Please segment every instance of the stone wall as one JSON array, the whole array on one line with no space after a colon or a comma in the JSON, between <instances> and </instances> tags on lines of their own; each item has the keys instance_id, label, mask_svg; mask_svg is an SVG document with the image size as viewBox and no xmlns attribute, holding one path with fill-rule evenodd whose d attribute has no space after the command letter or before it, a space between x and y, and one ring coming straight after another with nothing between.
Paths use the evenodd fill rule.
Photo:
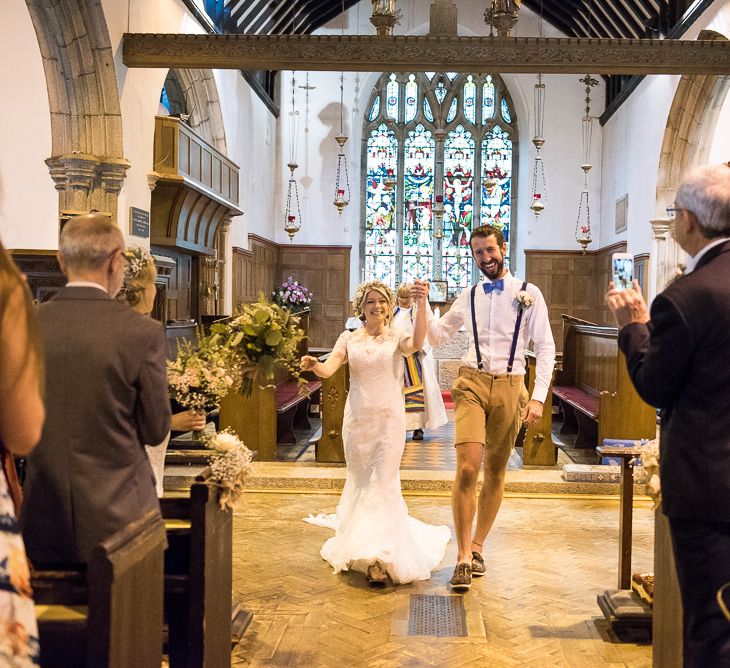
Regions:
<instances>
[{"instance_id":1,"label":"stone wall","mask_svg":"<svg viewBox=\"0 0 730 668\"><path fill-rule=\"evenodd\" d=\"M462 329L454 334L448 342L441 346L433 350L437 368L437 374L441 389L449 390L458 373L461 358L466 350L468 342L468 337L466 331Z\"/></svg>"}]
</instances>

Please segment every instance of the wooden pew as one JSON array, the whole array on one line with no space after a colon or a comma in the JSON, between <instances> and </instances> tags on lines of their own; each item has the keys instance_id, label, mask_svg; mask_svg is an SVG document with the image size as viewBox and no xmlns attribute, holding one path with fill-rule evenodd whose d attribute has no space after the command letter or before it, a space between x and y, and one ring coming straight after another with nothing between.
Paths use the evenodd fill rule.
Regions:
<instances>
[{"instance_id":1,"label":"wooden pew","mask_svg":"<svg viewBox=\"0 0 730 668\"><path fill-rule=\"evenodd\" d=\"M160 500L169 546L165 556L164 583L165 615L168 626L168 652L171 668L213 666L230 666L232 629L231 606L232 578L232 510L221 510L218 503L218 492L213 484L202 482L209 472L205 470L190 487L188 493L167 494Z\"/></svg>"},{"instance_id":2,"label":"wooden pew","mask_svg":"<svg viewBox=\"0 0 730 668\"><path fill-rule=\"evenodd\" d=\"M162 657L163 625L163 555L166 545L165 531L157 511L151 511L146 516L115 533L95 548L86 570L33 571L32 579L39 629L42 666L52 668L87 666L91 668L126 668L133 665L142 668L160 668Z\"/></svg>"},{"instance_id":3,"label":"wooden pew","mask_svg":"<svg viewBox=\"0 0 730 668\"><path fill-rule=\"evenodd\" d=\"M562 369L558 371L553 389L553 396L559 400L564 416L563 433L577 432L576 447L589 447L594 448L608 438L631 439L651 439L656 437L656 410L641 399L634 388L626 368L625 358L617 346L617 328L597 325L563 314L563 354Z\"/></svg>"},{"instance_id":4,"label":"wooden pew","mask_svg":"<svg viewBox=\"0 0 730 668\"><path fill-rule=\"evenodd\" d=\"M321 397L321 431L319 439L315 441L315 458L317 462L330 463L345 463L342 429L345 404L349 388L349 367L346 362L330 377L322 380ZM325 362L329 354L319 356L319 361Z\"/></svg>"},{"instance_id":5,"label":"wooden pew","mask_svg":"<svg viewBox=\"0 0 730 668\"><path fill-rule=\"evenodd\" d=\"M293 432L294 427L309 428L307 413L310 400L320 391L323 383L319 380L311 380L301 387L295 380L284 377L271 385L262 387L255 383L250 396L246 397L238 393L232 393L223 399L220 410L220 428L232 427L250 450L257 451L257 460L268 461L276 461L276 443L292 443L296 442Z\"/></svg>"},{"instance_id":6,"label":"wooden pew","mask_svg":"<svg viewBox=\"0 0 730 668\"><path fill-rule=\"evenodd\" d=\"M523 464L527 466L555 466L557 461L557 447L552 439L552 409L553 405L552 394L553 386L552 381L543 406L543 415L539 421L530 425L523 425L517 440L517 445L523 445ZM525 381L528 394L532 396L536 374L536 356L533 351L528 350L525 354L527 364Z\"/></svg>"}]
</instances>

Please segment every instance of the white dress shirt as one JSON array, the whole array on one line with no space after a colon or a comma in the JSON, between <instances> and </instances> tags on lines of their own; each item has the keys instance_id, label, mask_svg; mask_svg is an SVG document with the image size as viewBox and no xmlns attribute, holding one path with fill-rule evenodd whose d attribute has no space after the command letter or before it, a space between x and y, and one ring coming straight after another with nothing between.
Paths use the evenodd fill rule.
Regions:
<instances>
[{"instance_id":1,"label":"white dress shirt","mask_svg":"<svg viewBox=\"0 0 730 668\"><path fill-rule=\"evenodd\" d=\"M508 271L504 276L504 291L495 290L486 295L482 283L478 284L475 293L475 310L481 357L484 371L493 374L502 375L506 373L518 311L517 294L521 289L523 281L516 278ZM534 351L537 357L535 385L531 398L544 403L549 388L555 361L555 347L546 304L540 289L528 283L527 290L534 300L530 307L524 308L511 374L525 375L525 351L529 341L533 342ZM473 337L471 309L471 288L463 291L456 299L447 313L439 319L431 319L428 329L428 338L433 346L442 345L463 325L468 335L469 345L461 360L461 365L477 368L477 360Z\"/></svg>"}]
</instances>

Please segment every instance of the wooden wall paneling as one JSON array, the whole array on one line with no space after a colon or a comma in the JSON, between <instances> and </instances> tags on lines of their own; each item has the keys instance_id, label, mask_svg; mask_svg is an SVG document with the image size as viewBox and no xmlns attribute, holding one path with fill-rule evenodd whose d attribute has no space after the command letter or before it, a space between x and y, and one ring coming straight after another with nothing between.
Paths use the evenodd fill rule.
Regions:
<instances>
[{"instance_id":1,"label":"wooden wall paneling","mask_svg":"<svg viewBox=\"0 0 730 668\"><path fill-rule=\"evenodd\" d=\"M257 301L261 292L269 299L275 286L278 282L279 272L279 260L280 248L278 244L254 235L249 235L249 249L234 248L232 274L233 281L232 292L232 300L234 311L238 309L243 305Z\"/></svg>"},{"instance_id":2,"label":"wooden wall paneling","mask_svg":"<svg viewBox=\"0 0 730 668\"><path fill-rule=\"evenodd\" d=\"M611 255L615 252L625 252L626 246L625 241L617 244L584 254L577 250L525 250L526 262L526 277L528 281L538 286L545 297L557 350L562 350L562 320L560 316L564 313L591 322L602 325L613 325L615 320L603 301L611 275Z\"/></svg>"},{"instance_id":3,"label":"wooden wall paneling","mask_svg":"<svg viewBox=\"0 0 730 668\"><path fill-rule=\"evenodd\" d=\"M350 315L349 300L350 246L305 246L283 245L281 249L280 281L286 280L290 276L311 290L314 296L310 319L309 342L310 347L324 348L332 346L345 327L345 322Z\"/></svg>"},{"instance_id":4,"label":"wooden wall paneling","mask_svg":"<svg viewBox=\"0 0 730 668\"><path fill-rule=\"evenodd\" d=\"M167 305L166 310L168 320L186 320L198 317L198 304L194 302L193 286L198 285L193 264L194 260L193 256L175 251L168 247L153 247L151 249L153 253L170 257L177 263L174 271L170 274L166 290Z\"/></svg>"}]
</instances>

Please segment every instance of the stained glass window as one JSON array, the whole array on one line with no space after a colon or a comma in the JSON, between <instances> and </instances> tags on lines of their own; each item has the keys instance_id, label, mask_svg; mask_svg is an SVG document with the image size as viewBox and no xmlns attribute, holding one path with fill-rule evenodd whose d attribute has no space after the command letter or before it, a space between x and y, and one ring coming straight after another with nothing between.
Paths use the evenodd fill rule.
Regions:
<instances>
[{"instance_id":1,"label":"stained glass window","mask_svg":"<svg viewBox=\"0 0 730 668\"><path fill-rule=\"evenodd\" d=\"M467 81L464 85L464 115L469 122L474 123L476 118L476 85L474 84L472 75L468 75Z\"/></svg>"},{"instance_id":2,"label":"stained glass window","mask_svg":"<svg viewBox=\"0 0 730 668\"><path fill-rule=\"evenodd\" d=\"M376 119L379 113L380 107L380 95L377 95L374 100L368 115L368 120L372 121Z\"/></svg>"},{"instance_id":3,"label":"stained glass window","mask_svg":"<svg viewBox=\"0 0 730 668\"><path fill-rule=\"evenodd\" d=\"M402 280L409 281L433 276L433 242L432 203L434 187L434 158L435 142L430 131L425 129L422 124L418 124L415 130L410 132L404 143L404 199L403 244L402 255L403 259Z\"/></svg>"},{"instance_id":4,"label":"stained glass window","mask_svg":"<svg viewBox=\"0 0 730 668\"><path fill-rule=\"evenodd\" d=\"M396 79L396 75L391 73L390 80L387 85L386 96L387 94L386 103L386 116L393 119L398 122L399 90L399 85Z\"/></svg>"},{"instance_id":5,"label":"stained glass window","mask_svg":"<svg viewBox=\"0 0 730 668\"><path fill-rule=\"evenodd\" d=\"M418 106L417 102L418 94L418 85L415 81L415 75L411 74L405 88L405 122L408 123L414 119L416 115Z\"/></svg>"},{"instance_id":6,"label":"stained glass window","mask_svg":"<svg viewBox=\"0 0 730 668\"><path fill-rule=\"evenodd\" d=\"M429 104L428 100L424 95L424 115L426 119L430 122L433 122L433 115L430 104Z\"/></svg>"},{"instance_id":7,"label":"stained glass window","mask_svg":"<svg viewBox=\"0 0 730 668\"><path fill-rule=\"evenodd\" d=\"M487 134L482 142L481 151L482 175L481 198L481 224L491 224L497 227L503 232L509 248L510 234L512 160L513 154L512 143L507 132L503 130L497 125Z\"/></svg>"},{"instance_id":8,"label":"stained glass window","mask_svg":"<svg viewBox=\"0 0 730 668\"><path fill-rule=\"evenodd\" d=\"M456 115L458 108L458 101L455 96L451 103L449 111L447 117L447 122L453 121Z\"/></svg>"},{"instance_id":9,"label":"stained glass window","mask_svg":"<svg viewBox=\"0 0 730 668\"><path fill-rule=\"evenodd\" d=\"M460 290L468 286L471 280L471 267L472 261L469 243L469 234L472 227L474 159L475 155L474 142L471 133L459 125L449 133L444 143L443 213L443 271L448 283L450 297L455 297Z\"/></svg>"},{"instance_id":10,"label":"stained glass window","mask_svg":"<svg viewBox=\"0 0 730 668\"><path fill-rule=\"evenodd\" d=\"M391 285L396 285L396 263L398 252L397 244L396 209L397 179L397 163L398 143L394 134L384 123L371 132L367 144L367 161L365 243L368 250L366 254L365 273L367 277L379 279Z\"/></svg>"},{"instance_id":11,"label":"stained glass window","mask_svg":"<svg viewBox=\"0 0 730 668\"><path fill-rule=\"evenodd\" d=\"M483 85L482 116L482 123L485 123L494 116L494 101L495 93L494 84L491 75L487 75L486 79Z\"/></svg>"},{"instance_id":12,"label":"stained glass window","mask_svg":"<svg viewBox=\"0 0 730 668\"><path fill-rule=\"evenodd\" d=\"M512 122L508 104L504 97L501 102L501 114L505 122L509 124Z\"/></svg>"},{"instance_id":13,"label":"stained glass window","mask_svg":"<svg viewBox=\"0 0 730 668\"><path fill-rule=\"evenodd\" d=\"M363 136L367 137L363 161L365 204L363 273L366 279L380 279L395 288L401 282L423 277L447 282L450 299L479 278L479 271L473 264L469 242L470 233L476 225L490 223L500 227L509 243L512 231L512 193L513 149L517 136L509 94L499 75L436 73L411 73L399 83L395 74L387 73L381 76L372 95L373 102L366 116ZM437 131L444 131L445 140L435 141Z\"/></svg>"},{"instance_id":14,"label":"stained glass window","mask_svg":"<svg viewBox=\"0 0 730 668\"><path fill-rule=\"evenodd\" d=\"M168 113L171 113L171 105L168 96L167 90L164 85L161 92L160 103L167 109Z\"/></svg>"}]
</instances>

